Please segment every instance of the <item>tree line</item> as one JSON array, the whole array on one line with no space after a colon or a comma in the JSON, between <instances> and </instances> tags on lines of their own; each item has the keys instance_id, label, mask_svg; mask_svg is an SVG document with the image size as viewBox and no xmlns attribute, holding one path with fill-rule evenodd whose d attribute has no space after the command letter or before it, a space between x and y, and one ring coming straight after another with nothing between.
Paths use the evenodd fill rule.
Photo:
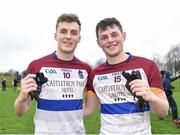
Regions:
<instances>
[{"instance_id":1,"label":"tree line","mask_svg":"<svg viewBox=\"0 0 180 135\"><path fill-rule=\"evenodd\" d=\"M162 70L170 70L173 74L174 75L179 75L180 73L180 42L179 44L171 46L170 50L168 51L164 57L162 57L159 55L153 56L153 58L152 58L155 63L157 64L161 71Z\"/></svg>"}]
</instances>

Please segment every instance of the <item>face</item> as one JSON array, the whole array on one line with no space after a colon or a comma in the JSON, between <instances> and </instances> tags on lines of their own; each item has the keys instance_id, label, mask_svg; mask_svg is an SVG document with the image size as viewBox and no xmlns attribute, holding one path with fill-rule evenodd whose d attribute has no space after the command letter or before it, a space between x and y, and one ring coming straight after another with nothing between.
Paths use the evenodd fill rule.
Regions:
<instances>
[{"instance_id":1,"label":"face","mask_svg":"<svg viewBox=\"0 0 180 135\"><path fill-rule=\"evenodd\" d=\"M73 54L78 43L79 43L80 39L80 34L79 25L75 22L67 23L69 22L60 22L56 31L55 36L55 40L57 41L58 45L58 51L61 53L69 54Z\"/></svg>"},{"instance_id":2,"label":"face","mask_svg":"<svg viewBox=\"0 0 180 135\"><path fill-rule=\"evenodd\" d=\"M125 36L127 35L123 32L122 34L121 32L117 26L115 24L113 27L109 27L109 25L106 30L101 30L101 28L98 32L98 38L99 36L97 43L98 41L98 44L102 49L108 58L109 57L115 57L119 55L123 52L123 43L125 40Z\"/></svg>"}]
</instances>

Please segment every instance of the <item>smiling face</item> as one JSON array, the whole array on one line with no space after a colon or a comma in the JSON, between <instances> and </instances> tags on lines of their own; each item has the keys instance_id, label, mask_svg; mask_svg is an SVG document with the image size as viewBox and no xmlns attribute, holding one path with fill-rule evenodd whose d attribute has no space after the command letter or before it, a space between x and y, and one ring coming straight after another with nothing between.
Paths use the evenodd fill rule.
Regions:
<instances>
[{"instance_id":1,"label":"smiling face","mask_svg":"<svg viewBox=\"0 0 180 135\"><path fill-rule=\"evenodd\" d=\"M114 25L112 26L107 26L106 29L99 29L97 33L98 35L98 41L97 39L98 44L102 49L106 55L106 56L110 58L113 57L120 56L122 52L123 53L124 53L123 48L123 43L125 40L126 35L123 31L122 33L119 28L117 27L119 26Z\"/></svg>"},{"instance_id":2,"label":"smiling face","mask_svg":"<svg viewBox=\"0 0 180 135\"><path fill-rule=\"evenodd\" d=\"M58 53L62 54L66 54L73 55L76 47L80 40L80 29L78 23L74 22L60 22L58 25L55 35L55 40L57 41L58 45Z\"/></svg>"}]
</instances>

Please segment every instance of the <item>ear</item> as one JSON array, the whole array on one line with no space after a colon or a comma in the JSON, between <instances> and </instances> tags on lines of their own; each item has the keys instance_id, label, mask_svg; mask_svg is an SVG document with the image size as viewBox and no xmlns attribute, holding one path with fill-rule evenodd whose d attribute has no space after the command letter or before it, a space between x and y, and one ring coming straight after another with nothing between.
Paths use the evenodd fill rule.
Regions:
<instances>
[{"instance_id":1,"label":"ear","mask_svg":"<svg viewBox=\"0 0 180 135\"><path fill-rule=\"evenodd\" d=\"M98 38L96 41L99 47L102 48L100 44Z\"/></svg>"},{"instance_id":2,"label":"ear","mask_svg":"<svg viewBox=\"0 0 180 135\"><path fill-rule=\"evenodd\" d=\"M126 34L127 33L123 32L123 41L127 40L126 39Z\"/></svg>"},{"instance_id":3,"label":"ear","mask_svg":"<svg viewBox=\"0 0 180 135\"><path fill-rule=\"evenodd\" d=\"M54 40L55 38L55 41L57 36L55 32L54 34Z\"/></svg>"},{"instance_id":4,"label":"ear","mask_svg":"<svg viewBox=\"0 0 180 135\"><path fill-rule=\"evenodd\" d=\"M81 40L81 36L80 34L78 44Z\"/></svg>"}]
</instances>

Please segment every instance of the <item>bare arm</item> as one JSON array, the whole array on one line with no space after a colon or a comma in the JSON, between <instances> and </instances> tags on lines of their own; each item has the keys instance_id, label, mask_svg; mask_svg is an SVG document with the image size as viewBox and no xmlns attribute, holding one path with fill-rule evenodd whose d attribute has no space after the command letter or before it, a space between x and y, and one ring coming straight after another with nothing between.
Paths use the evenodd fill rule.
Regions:
<instances>
[{"instance_id":1,"label":"bare arm","mask_svg":"<svg viewBox=\"0 0 180 135\"><path fill-rule=\"evenodd\" d=\"M22 99L24 98L20 95L19 95L15 102L14 106L16 115L20 116L26 113L29 109L31 105L31 100L29 96L27 99Z\"/></svg>"},{"instance_id":2,"label":"bare arm","mask_svg":"<svg viewBox=\"0 0 180 135\"><path fill-rule=\"evenodd\" d=\"M157 116L162 117L166 117L164 116L168 115L169 105L166 97L165 92L160 89L155 88L151 88L152 93L153 91L154 99L153 96L149 102L151 109Z\"/></svg>"},{"instance_id":3,"label":"bare arm","mask_svg":"<svg viewBox=\"0 0 180 135\"><path fill-rule=\"evenodd\" d=\"M156 88L151 89L149 86L148 82L144 80L140 80L136 79L137 80L132 81L130 84L132 92L136 94L136 96L141 96L144 100L148 102L150 106L152 111L158 116L160 117L164 117L168 114L169 106L166 96L163 90Z\"/></svg>"},{"instance_id":4,"label":"bare arm","mask_svg":"<svg viewBox=\"0 0 180 135\"><path fill-rule=\"evenodd\" d=\"M34 74L30 74L28 75L23 79L21 81L21 90L19 95L15 101L14 106L15 111L16 115L20 116L26 113L29 109L31 105L31 98L29 94L29 92L33 91L37 89L37 86L33 78L34 77L36 76Z\"/></svg>"},{"instance_id":5,"label":"bare arm","mask_svg":"<svg viewBox=\"0 0 180 135\"><path fill-rule=\"evenodd\" d=\"M98 98L95 93L91 91L87 91L86 94L85 102L83 106L83 115L86 116L92 114L90 113L94 113L93 112L100 104Z\"/></svg>"}]
</instances>

